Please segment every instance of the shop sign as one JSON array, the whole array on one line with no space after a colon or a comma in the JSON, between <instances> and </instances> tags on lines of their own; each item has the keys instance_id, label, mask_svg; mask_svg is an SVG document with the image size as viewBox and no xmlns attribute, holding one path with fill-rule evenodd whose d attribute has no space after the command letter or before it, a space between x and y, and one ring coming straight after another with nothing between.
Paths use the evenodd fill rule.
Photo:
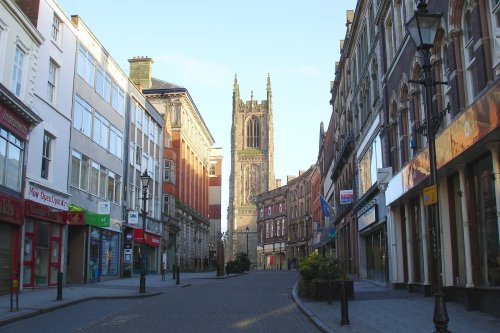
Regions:
<instances>
[{"instance_id":1,"label":"shop sign","mask_svg":"<svg viewBox=\"0 0 500 333\"><path fill-rule=\"evenodd\" d=\"M24 200L21 200L13 198L0 194L0 220L1 220L17 224L22 225L24 220Z\"/></svg>"},{"instance_id":2,"label":"shop sign","mask_svg":"<svg viewBox=\"0 0 500 333\"><path fill-rule=\"evenodd\" d=\"M29 182L28 189L26 192L25 198L38 203L44 205L64 211L68 211L69 202L68 198L53 192L38 185L33 183Z\"/></svg>"},{"instance_id":3,"label":"shop sign","mask_svg":"<svg viewBox=\"0 0 500 333\"><path fill-rule=\"evenodd\" d=\"M91 225L97 227L109 227L110 225L110 215L108 214L99 214L93 213L86 211L85 214L85 221L87 225Z\"/></svg>"},{"instance_id":4,"label":"shop sign","mask_svg":"<svg viewBox=\"0 0 500 333\"><path fill-rule=\"evenodd\" d=\"M139 214L137 211L129 211L128 214L128 224L138 224Z\"/></svg>"},{"instance_id":5,"label":"shop sign","mask_svg":"<svg viewBox=\"0 0 500 333\"><path fill-rule=\"evenodd\" d=\"M98 214L103 215L108 214L109 216L110 212L110 202L108 201L102 201L98 203Z\"/></svg>"},{"instance_id":6,"label":"shop sign","mask_svg":"<svg viewBox=\"0 0 500 333\"><path fill-rule=\"evenodd\" d=\"M376 205L373 205L357 217L358 221L358 231L359 231L365 228L376 221Z\"/></svg>"},{"instance_id":7,"label":"shop sign","mask_svg":"<svg viewBox=\"0 0 500 333\"><path fill-rule=\"evenodd\" d=\"M56 223L63 224L66 222L66 212L62 211L55 211L48 206L34 202L30 200L25 200L25 209L26 207L25 215L42 220L48 221Z\"/></svg>"},{"instance_id":8,"label":"shop sign","mask_svg":"<svg viewBox=\"0 0 500 333\"><path fill-rule=\"evenodd\" d=\"M160 246L160 242L161 242L160 236L156 235L146 232L144 236L144 238L145 244L153 246ZM143 230L141 229L134 229L134 234L133 232L134 240L135 242L142 243L143 241Z\"/></svg>"},{"instance_id":9,"label":"shop sign","mask_svg":"<svg viewBox=\"0 0 500 333\"><path fill-rule=\"evenodd\" d=\"M85 225L85 217L84 212L72 212L68 211L70 212L66 212L66 223L69 225Z\"/></svg>"},{"instance_id":10,"label":"shop sign","mask_svg":"<svg viewBox=\"0 0 500 333\"><path fill-rule=\"evenodd\" d=\"M437 203L438 202L437 191L437 185L434 184L423 189L424 202L424 206L432 205Z\"/></svg>"},{"instance_id":11,"label":"shop sign","mask_svg":"<svg viewBox=\"0 0 500 333\"><path fill-rule=\"evenodd\" d=\"M354 194L353 196L353 191L352 189L350 190L340 190L340 204L350 204L353 202Z\"/></svg>"},{"instance_id":12,"label":"shop sign","mask_svg":"<svg viewBox=\"0 0 500 333\"><path fill-rule=\"evenodd\" d=\"M22 118L5 107L0 103L0 123L11 131L16 135L26 141L29 131L29 124Z\"/></svg>"}]
</instances>

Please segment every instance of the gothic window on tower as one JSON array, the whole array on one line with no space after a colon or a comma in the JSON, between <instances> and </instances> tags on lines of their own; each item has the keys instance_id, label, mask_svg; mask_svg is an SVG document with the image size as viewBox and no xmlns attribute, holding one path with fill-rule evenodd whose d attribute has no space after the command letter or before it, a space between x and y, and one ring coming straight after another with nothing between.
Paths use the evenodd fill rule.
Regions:
<instances>
[{"instance_id":1,"label":"gothic window on tower","mask_svg":"<svg viewBox=\"0 0 500 333\"><path fill-rule=\"evenodd\" d=\"M245 193L246 203L253 203L255 195L260 193L258 184L259 184L260 175L258 166L254 164L245 167L245 187L244 185Z\"/></svg>"},{"instance_id":2,"label":"gothic window on tower","mask_svg":"<svg viewBox=\"0 0 500 333\"><path fill-rule=\"evenodd\" d=\"M260 123L259 118L255 117L251 117L253 118L248 119L247 126L247 147L250 148L260 148Z\"/></svg>"}]
</instances>

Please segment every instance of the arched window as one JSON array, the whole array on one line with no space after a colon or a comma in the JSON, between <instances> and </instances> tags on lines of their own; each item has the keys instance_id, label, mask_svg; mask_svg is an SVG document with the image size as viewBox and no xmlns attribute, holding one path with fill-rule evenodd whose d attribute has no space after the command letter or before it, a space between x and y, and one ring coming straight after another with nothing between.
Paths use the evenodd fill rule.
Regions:
<instances>
[{"instance_id":1,"label":"arched window","mask_svg":"<svg viewBox=\"0 0 500 333\"><path fill-rule=\"evenodd\" d=\"M253 117L248 120L247 125L247 147L250 148L260 148L260 122L258 118L257 117Z\"/></svg>"},{"instance_id":2,"label":"arched window","mask_svg":"<svg viewBox=\"0 0 500 333\"><path fill-rule=\"evenodd\" d=\"M467 99L466 104L467 106L471 104L478 92L477 73L475 57L474 50L474 40L472 32L472 20L469 9L465 5L462 15L462 31L463 29L462 39L464 55L465 84L466 98Z\"/></svg>"},{"instance_id":3,"label":"arched window","mask_svg":"<svg viewBox=\"0 0 500 333\"><path fill-rule=\"evenodd\" d=\"M400 143L401 163L403 165L409 161L410 156L410 152L409 137L410 133L409 129L410 127L410 123L408 105L408 90L406 85L403 85L401 89L400 97L399 120L399 131L400 135L399 139Z\"/></svg>"},{"instance_id":4,"label":"arched window","mask_svg":"<svg viewBox=\"0 0 500 333\"><path fill-rule=\"evenodd\" d=\"M416 83L412 85L412 107L411 113L413 117L414 127L415 128L414 137L417 149L422 149L426 143L424 139L423 133L415 131L416 129L422 125L425 120L425 103L424 86L420 84ZM422 67L418 64L413 68L411 80L418 80L416 81L423 79Z\"/></svg>"},{"instance_id":5,"label":"arched window","mask_svg":"<svg viewBox=\"0 0 500 333\"><path fill-rule=\"evenodd\" d=\"M395 101L394 101L391 106L390 116L391 118L390 122L391 126L390 131L391 137L390 135L391 141L391 162L394 172L395 173L400 170L399 155L399 141L397 121L397 105Z\"/></svg>"}]
</instances>

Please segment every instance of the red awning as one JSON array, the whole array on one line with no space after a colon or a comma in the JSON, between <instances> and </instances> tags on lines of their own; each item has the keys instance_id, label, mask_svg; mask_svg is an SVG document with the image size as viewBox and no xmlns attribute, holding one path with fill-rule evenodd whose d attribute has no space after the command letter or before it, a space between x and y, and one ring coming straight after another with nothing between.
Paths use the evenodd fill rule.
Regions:
<instances>
[{"instance_id":1,"label":"red awning","mask_svg":"<svg viewBox=\"0 0 500 333\"><path fill-rule=\"evenodd\" d=\"M145 240L145 244L152 246L160 246L161 239L159 235L156 235L146 232L144 239ZM135 242L142 243L143 241L143 230L141 229L134 229L133 232L133 238Z\"/></svg>"}]
</instances>

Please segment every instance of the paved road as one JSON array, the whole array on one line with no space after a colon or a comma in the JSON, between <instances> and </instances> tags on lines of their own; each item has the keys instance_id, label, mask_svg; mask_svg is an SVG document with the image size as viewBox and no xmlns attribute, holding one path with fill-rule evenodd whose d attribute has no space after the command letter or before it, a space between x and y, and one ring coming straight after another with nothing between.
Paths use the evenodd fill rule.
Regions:
<instances>
[{"instance_id":1,"label":"paved road","mask_svg":"<svg viewBox=\"0 0 500 333\"><path fill-rule=\"evenodd\" d=\"M254 271L249 274L228 279L200 279L191 281L189 286L182 288L167 288L158 296L147 298L119 300L98 300L85 302L46 314L17 322L0 328L0 332L48 332L52 333L65 332L142 332L152 333L157 332L258 332L287 333L320 332L298 308L291 296L292 288L297 279L297 272L283 271Z\"/></svg>"}]
</instances>

